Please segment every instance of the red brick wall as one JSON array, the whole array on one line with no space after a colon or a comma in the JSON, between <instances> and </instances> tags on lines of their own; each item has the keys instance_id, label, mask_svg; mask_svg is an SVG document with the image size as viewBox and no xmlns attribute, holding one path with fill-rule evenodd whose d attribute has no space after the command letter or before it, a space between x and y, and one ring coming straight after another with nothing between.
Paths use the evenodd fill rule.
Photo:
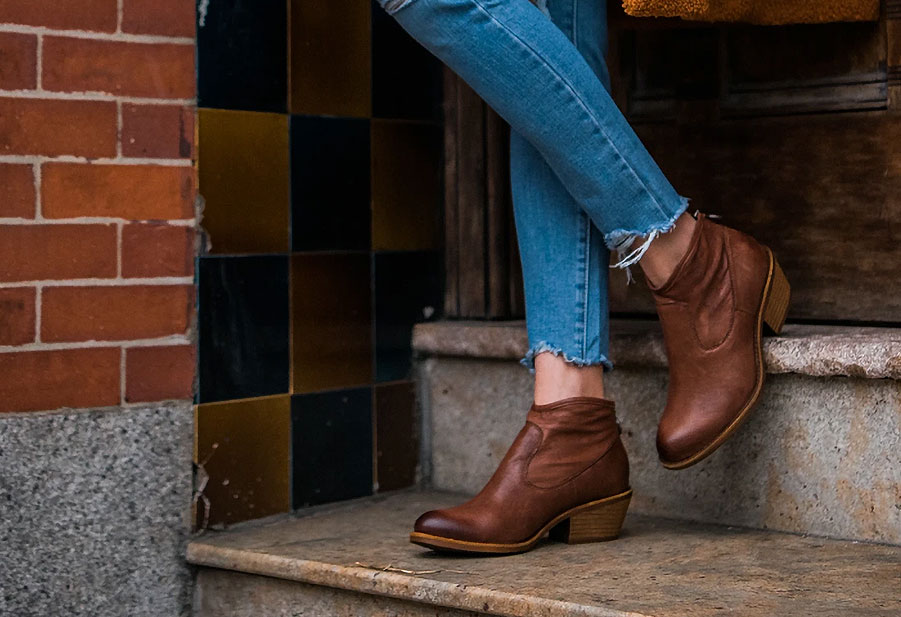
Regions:
<instances>
[{"instance_id":1,"label":"red brick wall","mask_svg":"<svg viewBox=\"0 0 901 617\"><path fill-rule=\"evenodd\" d=\"M195 242L195 178L193 160L195 101L194 39L194 0L0 0L0 412L118 405L192 396L194 372L193 320L194 316L193 258Z\"/></svg>"}]
</instances>

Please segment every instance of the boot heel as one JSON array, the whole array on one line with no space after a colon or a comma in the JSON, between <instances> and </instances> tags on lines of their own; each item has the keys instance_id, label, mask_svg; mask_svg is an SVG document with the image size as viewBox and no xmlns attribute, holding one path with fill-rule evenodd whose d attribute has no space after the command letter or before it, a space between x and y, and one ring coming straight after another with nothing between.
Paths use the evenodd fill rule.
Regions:
<instances>
[{"instance_id":1,"label":"boot heel","mask_svg":"<svg viewBox=\"0 0 901 617\"><path fill-rule=\"evenodd\" d=\"M559 523L551 529L549 535L551 539L572 544L613 540L619 536L632 494L631 489L625 493L603 500L596 505L577 512Z\"/></svg>"},{"instance_id":2,"label":"boot heel","mask_svg":"<svg viewBox=\"0 0 901 617\"><path fill-rule=\"evenodd\" d=\"M790 301L790 286L787 279L777 261L773 258L773 270L770 290L766 300L766 304L764 308L763 320L774 334L780 334L784 324L788 310Z\"/></svg>"}]
</instances>

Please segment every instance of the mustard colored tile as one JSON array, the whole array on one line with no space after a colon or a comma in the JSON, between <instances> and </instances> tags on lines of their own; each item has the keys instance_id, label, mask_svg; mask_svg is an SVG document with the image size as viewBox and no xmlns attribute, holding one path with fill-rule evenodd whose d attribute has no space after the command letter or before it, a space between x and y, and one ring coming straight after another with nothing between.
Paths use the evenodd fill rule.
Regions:
<instances>
[{"instance_id":1,"label":"mustard colored tile","mask_svg":"<svg viewBox=\"0 0 901 617\"><path fill-rule=\"evenodd\" d=\"M198 154L199 190L205 202L202 225L209 235L212 253L261 253L284 252L289 251L290 203L289 139L289 120L287 115L254 112L200 109Z\"/></svg>"},{"instance_id":2,"label":"mustard colored tile","mask_svg":"<svg viewBox=\"0 0 901 617\"><path fill-rule=\"evenodd\" d=\"M293 374L293 392L299 393L369 384L373 379L372 360L372 313L370 291L370 257L368 253L357 252L353 253L312 253L296 254L291 257L293 343L292 352Z\"/></svg>"},{"instance_id":3,"label":"mustard colored tile","mask_svg":"<svg viewBox=\"0 0 901 617\"><path fill-rule=\"evenodd\" d=\"M436 125L406 121L373 120L371 124L372 232L372 246L374 250L425 250L438 248L440 244L440 211L442 200L442 129Z\"/></svg>"},{"instance_id":4,"label":"mustard colored tile","mask_svg":"<svg viewBox=\"0 0 901 617\"><path fill-rule=\"evenodd\" d=\"M316 114L361 117L370 117L371 111L371 7L369 2L357 0L331 0L327 1L291 0L290 53L290 111L295 114Z\"/></svg>"},{"instance_id":5,"label":"mustard colored tile","mask_svg":"<svg viewBox=\"0 0 901 617\"><path fill-rule=\"evenodd\" d=\"M195 407L195 462L202 466L197 481L208 475L208 480L201 494L209 499L209 526L230 524L289 511L291 506L291 398L287 395L204 404ZM202 499L197 502L194 521L198 527L203 526L206 506Z\"/></svg>"}]
</instances>

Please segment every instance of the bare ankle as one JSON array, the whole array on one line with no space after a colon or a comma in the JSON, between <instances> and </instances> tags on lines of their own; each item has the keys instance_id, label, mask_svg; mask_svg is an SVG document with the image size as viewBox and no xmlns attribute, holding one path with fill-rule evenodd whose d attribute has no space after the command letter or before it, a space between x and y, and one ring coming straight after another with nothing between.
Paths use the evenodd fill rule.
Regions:
<instances>
[{"instance_id":1,"label":"bare ankle","mask_svg":"<svg viewBox=\"0 0 901 617\"><path fill-rule=\"evenodd\" d=\"M687 213L683 213L677 220L672 230L667 233L659 235L651 244L639 263L645 275L652 286L658 287L668 280L686 253L690 245L697 223L696 219ZM641 239L635 242L640 243Z\"/></svg>"},{"instance_id":2,"label":"bare ankle","mask_svg":"<svg viewBox=\"0 0 901 617\"><path fill-rule=\"evenodd\" d=\"M565 361L562 356L557 356L546 352L536 355L535 360L535 383L534 402L539 405L552 403L567 398L582 396L600 398L604 398L603 365L580 366Z\"/></svg>"}]
</instances>

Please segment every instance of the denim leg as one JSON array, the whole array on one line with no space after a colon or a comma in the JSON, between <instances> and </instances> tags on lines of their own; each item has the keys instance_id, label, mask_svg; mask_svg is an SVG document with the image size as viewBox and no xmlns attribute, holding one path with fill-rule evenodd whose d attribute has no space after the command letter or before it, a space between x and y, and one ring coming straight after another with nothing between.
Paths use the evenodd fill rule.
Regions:
<instances>
[{"instance_id":1,"label":"denim leg","mask_svg":"<svg viewBox=\"0 0 901 617\"><path fill-rule=\"evenodd\" d=\"M462 77L471 87L541 154L575 200L603 234L607 247L621 249L638 236L652 235L669 229L688 204L671 186L613 102L604 85L568 37L528 0L379 0L405 30Z\"/></svg>"},{"instance_id":2,"label":"denim leg","mask_svg":"<svg viewBox=\"0 0 901 617\"><path fill-rule=\"evenodd\" d=\"M580 366L601 364L612 369L609 358L608 271L609 254L602 243L602 235L564 186L536 148L516 130L510 130L510 171L518 241L523 270L529 350L521 362L534 372L534 357L540 352L550 352ZM547 9L553 22L573 43L605 86L609 89L609 75L604 59L607 45L606 4L598 0L548 0Z\"/></svg>"}]
</instances>

